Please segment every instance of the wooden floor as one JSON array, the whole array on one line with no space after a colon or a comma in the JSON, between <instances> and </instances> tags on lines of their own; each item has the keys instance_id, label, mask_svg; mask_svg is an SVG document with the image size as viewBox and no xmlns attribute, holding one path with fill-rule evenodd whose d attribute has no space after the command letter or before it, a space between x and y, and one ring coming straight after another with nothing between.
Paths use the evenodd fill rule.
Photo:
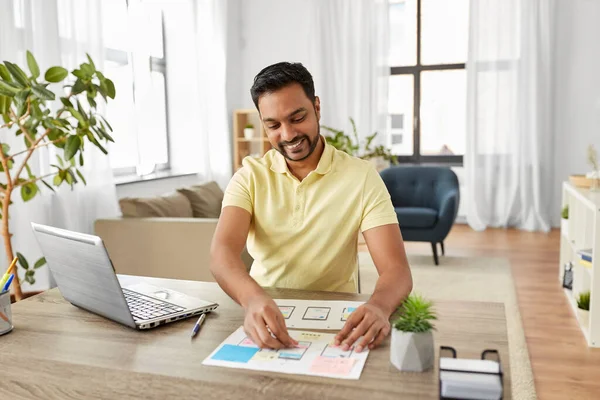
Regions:
<instances>
[{"instance_id":1,"label":"wooden floor","mask_svg":"<svg viewBox=\"0 0 600 400\"><path fill-rule=\"evenodd\" d=\"M559 245L559 230L554 230L548 234L523 232L511 229L490 229L483 232L475 232L466 225L456 225L445 242L446 255L471 256L505 257L510 260L523 324L534 376L537 393L540 399L600 399L600 349L589 349L578 326L577 321L558 282ZM418 243L406 243L407 252L425 253L430 250L430 244Z\"/></svg>"}]
</instances>

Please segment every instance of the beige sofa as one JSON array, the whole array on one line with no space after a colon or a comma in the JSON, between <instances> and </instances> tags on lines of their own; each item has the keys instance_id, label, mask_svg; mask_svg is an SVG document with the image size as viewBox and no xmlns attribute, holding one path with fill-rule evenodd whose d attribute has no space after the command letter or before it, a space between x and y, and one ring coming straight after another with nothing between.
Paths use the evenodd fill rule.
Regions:
<instances>
[{"instance_id":1,"label":"beige sofa","mask_svg":"<svg viewBox=\"0 0 600 400\"><path fill-rule=\"evenodd\" d=\"M209 269L211 241L215 231L223 197L223 192L215 182L177 189L175 192L152 198L124 198L119 201L123 217L95 220L95 233L103 239L117 273L130 275L205 281L215 281ZM252 259L244 248L242 258L249 270L252 263Z\"/></svg>"}]
</instances>

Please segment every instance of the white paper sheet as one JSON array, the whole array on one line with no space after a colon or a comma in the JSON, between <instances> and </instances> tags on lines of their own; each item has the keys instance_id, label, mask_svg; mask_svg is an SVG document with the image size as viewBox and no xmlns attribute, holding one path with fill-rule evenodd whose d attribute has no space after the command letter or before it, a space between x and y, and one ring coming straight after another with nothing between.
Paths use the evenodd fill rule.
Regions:
<instances>
[{"instance_id":1,"label":"white paper sheet","mask_svg":"<svg viewBox=\"0 0 600 400\"><path fill-rule=\"evenodd\" d=\"M283 349L279 350L259 349L244 332L241 326L222 343L203 361L203 365L207 365L293 374L309 375L345 379L359 379L369 353L368 347L360 353L354 352L354 345L349 351L342 351L341 348L333 345L334 334L300 331L289 331L290 335L301 344L297 348Z\"/></svg>"},{"instance_id":2,"label":"white paper sheet","mask_svg":"<svg viewBox=\"0 0 600 400\"><path fill-rule=\"evenodd\" d=\"M306 300L285 299L276 299L274 300L281 310L286 322L287 328L301 329L340 330L353 310L364 304L364 302L342 301Z\"/></svg>"}]
</instances>

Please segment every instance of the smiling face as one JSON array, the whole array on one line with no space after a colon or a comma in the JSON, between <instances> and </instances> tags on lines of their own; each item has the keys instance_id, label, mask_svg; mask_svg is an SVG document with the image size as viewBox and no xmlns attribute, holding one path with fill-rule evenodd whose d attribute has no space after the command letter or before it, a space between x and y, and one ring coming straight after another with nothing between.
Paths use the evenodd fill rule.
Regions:
<instances>
[{"instance_id":1,"label":"smiling face","mask_svg":"<svg viewBox=\"0 0 600 400\"><path fill-rule=\"evenodd\" d=\"M320 114L320 105L319 98L315 97L315 104L308 98L300 84L293 83L278 90L261 95L258 102L259 111L269 140L272 146L288 160L294 162L302 161L308 158L314 151L320 139L320 130L319 126Z\"/></svg>"}]
</instances>

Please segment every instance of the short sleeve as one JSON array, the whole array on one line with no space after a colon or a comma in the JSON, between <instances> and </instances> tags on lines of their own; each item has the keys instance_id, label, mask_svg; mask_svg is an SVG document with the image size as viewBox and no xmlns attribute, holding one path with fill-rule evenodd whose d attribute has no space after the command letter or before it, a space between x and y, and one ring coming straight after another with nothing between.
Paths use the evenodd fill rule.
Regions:
<instances>
[{"instance_id":1,"label":"short sleeve","mask_svg":"<svg viewBox=\"0 0 600 400\"><path fill-rule=\"evenodd\" d=\"M398 224L398 220L391 199L390 195L382 179L377 171L372 167L370 167L365 179L362 198L362 216L360 228L361 232L379 226L391 224Z\"/></svg>"},{"instance_id":2,"label":"short sleeve","mask_svg":"<svg viewBox=\"0 0 600 400\"><path fill-rule=\"evenodd\" d=\"M249 169L246 167L241 167L233 176L228 184L224 194L222 205L222 208L229 206L236 206L244 209L253 215L253 207L254 201Z\"/></svg>"}]
</instances>

